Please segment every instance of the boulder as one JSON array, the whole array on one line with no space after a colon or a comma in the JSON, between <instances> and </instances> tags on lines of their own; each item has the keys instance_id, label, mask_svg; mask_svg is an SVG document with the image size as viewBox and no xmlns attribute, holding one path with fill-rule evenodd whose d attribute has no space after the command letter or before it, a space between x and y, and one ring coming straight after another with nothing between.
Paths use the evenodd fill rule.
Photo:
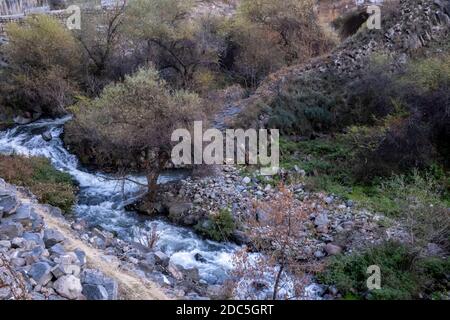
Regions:
<instances>
[{"instance_id":1,"label":"boulder","mask_svg":"<svg viewBox=\"0 0 450 320\"><path fill-rule=\"evenodd\" d=\"M18 202L15 196L7 194L0 194L0 207L2 212L8 215L13 214L16 210L18 206Z\"/></svg>"},{"instance_id":2,"label":"boulder","mask_svg":"<svg viewBox=\"0 0 450 320\"><path fill-rule=\"evenodd\" d=\"M340 246L330 243L328 243L325 247L325 251L330 255L336 255L341 253L342 252L342 248Z\"/></svg>"},{"instance_id":3,"label":"boulder","mask_svg":"<svg viewBox=\"0 0 450 320\"><path fill-rule=\"evenodd\" d=\"M176 218L182 216L186 214L191 210L193 205L190 203L176 203L169 206L169 215L174 218Z\"/></svg>"},{"instance_id":4,"label":"boulder","mask_svg":"<svg viewBox=\"0 0 450 320\"><path fill-rule=\"evenodd\" d=\"M58 243L49 248L49 250L50 254L54 256L61 256L66 254L66 252L64 248L61 244Z\"/></svg>"},{"instance_id":5,"label":"boulder","mask_svg":"<svg viewBox=\"0 0 450 320\"><path fill-rule=\"evenodd\" d=\"M24 232L22 236L22 238L30 242L34 242L36 246L44 246L44 243L42 237L40 233L26 232Z\"/></svg>"},{"instance_id":6,"label":"boulder","mask_svg":"<svg viewBox=\"0 0 450 320\"><path fill-rule=\"evenodd\" d=\"M4 287L0 287L0 300L7 300L11 298L12 296L12 292L10 288L11 287L6 286Z\"/></svg>"},{"instance_id":7,"label":"boulder","mask_svg":"<svg viewBox=\"0 0 450 320\"><path fill-rule=\"evenodd\" d=\"M103 286L106 290L108 294L108 300L117 300L118 296L118 286L117 281L104 275L103 273L97 270L91 269L85 269L81 274L81 280L84 285L88 284L95 285L99 285Z\"/></svg>"},{"instance_id":8,"label":"boulder","mask_svg":"<svg viewBox=\"0 0 450 320\"><path fill-rule=\"evenodd\" d=\"M247 234L243 231L239 230L235 230L232 235L232 240L233 240L239 245L249 245L251 241L250 240Z\"/></svg>"},{"instance_id":9,"label":"boulder","mask_svg":"<svg viewBox=\"0 0 450 320\"><path fill-rule=\"evenodd\" d=\"M24 253L22 256L22 258L24 258L27 264L32 264L37 262L43 258L47 257L48 255L48 251L45 249L41 247L35 247L34 249L29 252Z\"/></svg>"},{"instance_id":10,"label":"boulder","mask_svg":"<svg viewBox=\"0 0 450 320\"><path fill-rule=\"evenodd\" d=\"M35 213L33 208L29 205L20 205L17 209L14 215L11 215L8 219L9 221L21 223L24 228L31 228L35 218L37 218L37 214Z\"/></svg>"},{"instance_id":11,"label":"boulder","mask_svg":"<svg viewBox=\"0 0 450 320\"><path fill-rule=\"evenodd\" d=\"M5 240L0 240L0 247L6 248L7 249L11 248L11 241Z\"/></svg>"},{"instance_id":12,"label":"boulder","mask_svg":"<svg viewBox=\"0 0 450 320\"><path fill-rule=\"evenodd\" d=\"M81 270L79 266L71 264L57 264L52 270L52 274L57 278L59 278L65 275L73 275L77 277L80 275Z\"/></svg>"},{"instance_id":13,"label":"boulder","mask_svg":"<svg viewBox=\"0 0 450 320\"><path fill-rule=\"evenodd\" d=\"M177 280L181 281L183 278L183 274L180 269L179 266L171 262L170 262L168 266L168 271L171 276Z\"/></svg>"},{"instance_id":14,"label":"boulder","mask_svg":"<svg viewBox=\"0 0 450 320\"><path fill-rule=\"evenodd\" d=\"M84 251L80 249L75 249L74 252L77 257L78 261L78 263L80 266L84 266L86 263L86 255Z\"/></svg>"},{"instance_id":15,"label":"boulder","mask_svg":"<svg viewBox=\"0 0 450 320\"><path fill-rule=\"evenodd\" d=\"M314 223L316 227L327 226L329 224L329 220L326 213L321 213L315 217Z\"/></svg>"},{"instance_id":16,"label":"boulder","mask_svg":"<svg viewBox=\"0 0 450 320\"><path fill-rule=\"evenodd\" d=\"M66 298L69 299L73 300L81 297L82 293L82 289L83 289L81 284L80 279L72 275L68 275L60 277L58 280L54 281L53 287L56 291L57 293Z\"/></svg>"},{"instance_id":17,"label":"boulder","mask_svg":"<svg viewBox=\"0 0 450 320\"><path fill-rule=\"evenodd\" d=\"M8 240L12 239L16 237L20 237L23 233L23 226L19 223L12 222L8 221L1 224L0 225L0 240Z\"/></svg>"},{"instance_id":18,"label":"boulder","mask_svg":"<svg viewBox=\"0 0 450 320\"><path fill-rule=\"evenodd\" d=\"M44 262L37 262L32 265L28 273L29 276L39 285L46 285L52 278L53 277L51 273L51 267L48 263Z\"/></svg>"},{"instance_id":19,"label":"boulder","mask_svg":"<svg viewBox=\"0 0 450 320\"><path fill-rule=\"evenodd\" d=\"M206 288L207 296L208 296L213 299L224 299L225 297L224 286L220 285L208 285L207 290Z\"/></svg>"},{"instance_id":20,"label":"boulder","mask_svg":"<svg viewBox=\"0 0 450 320\"><path fill-rule=\"evenodd\" d=\"M251 182L251 178L249 177L245 177L242 179L242 183L245 184L249 184Z\"/></svg>"},{"instance_id":21,"label":"boulder","mask_svg":"<svg viewBox=\"0 0 450 320\"><path fill-rule=\"evenodd\" d=\"M44 232L44 236L43 238L46 248L50 248L59 243L63 242L65 240L65 236L64 238L63 234L56 230L52 229L46 229Z\"/></svg>"},{"instance_id":22,"label":"boulder","mask_svg":"<svg viewBox=\"0 0 450 320\"><path fill-rule=\"evenodd\" d=\"M52 140L52 135L50 131L48 131L43 133L42 132L41 136L43 139L43 140L48 142Z\"/></svg>"},{"instance_id":23,"label":"boulder","mask_svg":"<svg viewBox=\"0 0 450 320\"><path fill-rule=\"evenodd\" d=\"M170 258L164 253L160 251L157 251L153 253L154 259L155 259L155 263L164 267L166 267L170 264L169 263Z\"/></svg>"},{"instance_id":24,"label":"boulder","mask_svg":"<svg viewBox=\"0 0 450 320\"><path fill-rule=\"evenodd\" d=\"M108 300L109 295L107 291L104 286L100 285L90 284L85 284L84 283L82 292L86 299L91 300Z\"/></svg>"},{"instance_id":25,"label":"boulder","mask_svg":"<svg viewBox=\"0 0 450 320\"><path fill-rule=\"evenodd\" d=\"M14 123L20 125L25 125L30 123L34 120L31 118L29 118L21 116L17 116L13 118Z\"/></svg>"},{"instance_id":26,"label":"boulder","mask_svg":"<svg viewBox=\"0 0 450 320\"><path fill-rule=\"evenodd\" d=\"M196 253L194 256L194 259L199 262L204 263L208 262L207 261L200 253Z\"/></svg>"}]
</instances>

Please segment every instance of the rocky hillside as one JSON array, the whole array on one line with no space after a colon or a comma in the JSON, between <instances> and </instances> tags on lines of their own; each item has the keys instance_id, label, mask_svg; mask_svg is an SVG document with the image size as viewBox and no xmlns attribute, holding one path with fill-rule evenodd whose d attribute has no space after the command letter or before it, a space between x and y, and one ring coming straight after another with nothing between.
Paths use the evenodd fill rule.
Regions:
<instances>
[{"instance_id":1,"label":"rocky hillside","mask_svg":"<svg viewBox=\"0 0 450 320\"><path fill-rule=\"evenodd\" d=\"M300 78L306 78L310 73L325 77L335 75L351 82L360 70L364 70L367 66L367 59L374 54L385 54L393 57L397 64L405 64L417 50L425 50L434 44L445 44L448 40L450 29L450 2L442 0L400 0L398 4L382 14L382 30L363 29L353 36L347 39L328 55L316 58L307 63L286 68L270 75L259 87L254 94L240 104L244 108L259 105L269 105L285 85ZM250 112L254 111L250 107Z\"/></svg>"},{"instance_id":2,"label":"rocky hillside","mask_svg":"<svg viewBox=\"0 0 450 320\"><path fill-rule=\"evenodd\" d=\"M100 231L96 231L97 236L83 237L75 231L83 229L81 224L76 224L72 228L62 215L60 209L47 205L41 205L24 189L15 187L6 183L0 179L0 299L64 300L68 299L74 300L161 299L167 299L166 295L154 284L130 271L125 271L118 258L108 253L93 243L104 241L114 242Z\"/></svg>"}]
</instances>

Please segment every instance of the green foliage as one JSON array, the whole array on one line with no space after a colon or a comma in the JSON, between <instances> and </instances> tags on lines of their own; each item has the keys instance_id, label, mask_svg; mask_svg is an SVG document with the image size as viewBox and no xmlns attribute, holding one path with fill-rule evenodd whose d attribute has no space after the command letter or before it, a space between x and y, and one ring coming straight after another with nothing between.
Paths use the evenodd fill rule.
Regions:
<instances>
[{"instance_id":1,"label":"green foliage","mask_svg":"<svg viewBox=\"0 0 450 320\"><path fill-rule=\"evenodd\" d=\"M336 286L344 297L351 297L381 300L415 299L431 285L436 286L434 289L443 291L448 290L448 260L436 258L419 259L412 249L404 245L393 242L387 242L377 246L373 247L361 253L356 253L347 256L341 255L331 258L325 271L318 275L318 279L323 283ZM381 272L381 289L368 291L366 281L368 277L367 268L372 265L379 265Z\"/></svg>"},{"instance_id":2,"label":"green foliage","mask_svg":"<svg viewBox=\"0 0 450 320\"><path fill-rule=\"evenodd\" d=\"M10 23L6 27L9 40L5 47L5 53L9 64L7 69L2 75L2 82L1 91L4 104L12 107L16 110L41 112L49 116L59 115L64 112L64 107L70 103L73 95L76 91L81 62L80 57L80 51L72 35L58 20L46 15L35 15L25 19L24 24Z\"/></svg>"},{"instance_id":3,"label":"green foliage","mask_svg":"<svg viewBox=\"0 0 450 320\"><path fill-rule=\"evenodd\" d=\"M215 241L229 241L232 235L236 228L236 223L235 223L230 209L226 208L221 210L216 214L209 216L208 220L199 222L194 228L198 232L204 236L211 239Z\"/></svg>"},{"instance_id":4,"label":"green foliage","mask_svg":"<svg viewBox=\"0 0 450 320\"><path fill-rule=\"evenodd\" d=\"M10 183L27 187L38 197L39 201L58 207L68 214L76 200L74 183L70 175L56 170L51 164L49 160L45 158L33 157L28 158L12 155L14 156L0 156L0 176Z\"/></svg>"},{"instance_id":5,"label":"green foliage","mask_svg":"<svg viewBox=\"0 0 450 320\"><path fill-rule=\"evenodd\" d=\"M410 64L406 74L401 79L402 82L413 86L424 91L430 91L437 90L441 86L450 86L450 54L446 54L441 57L432 57L421 60L417 60Z\"/></svg>"},{"instance_id":6,"label":"green foliage","mask_svg":"<svg viewBox=\"0 0 450 320\"><path fill-rule=\"evenodd\" d=\"M352 176L346 165L351 158L352 152L351 146L343 139L338 137L335 139L326 138L322 139L308 140L296 142L281 138L280 142L281 162L281 166L288 169L292 169L296 165L300 168L306 171L307 175L321 177L329 176L338 182L345 183Z\"/></svg>"}]
</instances>

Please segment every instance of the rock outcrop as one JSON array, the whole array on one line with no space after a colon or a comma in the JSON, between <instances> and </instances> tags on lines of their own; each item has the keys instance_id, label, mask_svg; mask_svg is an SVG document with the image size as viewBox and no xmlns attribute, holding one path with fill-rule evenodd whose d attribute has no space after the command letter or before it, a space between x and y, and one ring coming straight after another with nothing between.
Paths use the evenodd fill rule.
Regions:
<instances>
[{"instance_id":1,"label":"rock outcrop","mask_svg":"<svg viewBox=\"0 0 450 320\"><path fill-rule=\"evenodd\" d=\"M411 55L421 49L427 48L434 43L448 43L448 38L450 34L450 2L445 0L399 0L398 4L387 12L382 13L382 23L380 31L376 29L370 30L365 28L346 40L328 55L315 58L307 63L284 68L268 76L261 84L252 96L241 101L240 105L243 110L259 105L270 105L286 85L300 78L306 78L310 75L328 76L332 75L350 81L358 76L359 72L367 67L368 60L374 53L389 55L394 62L393 69L407 62Z\"/></svg>"}]
</instances>

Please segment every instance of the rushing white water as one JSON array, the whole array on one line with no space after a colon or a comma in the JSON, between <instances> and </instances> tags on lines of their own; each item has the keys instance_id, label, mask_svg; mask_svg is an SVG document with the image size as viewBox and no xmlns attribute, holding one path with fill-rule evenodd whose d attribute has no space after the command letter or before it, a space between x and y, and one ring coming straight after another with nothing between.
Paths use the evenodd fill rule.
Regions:
<instances>
[{"instance_id":1,"label":"rushing white water","mask_svg":"<svg viewBox=\"0 0 450 320\"><path fill-rule=\"evenodd\" d=\"M27 125L17 126L11 129L0 133L0 154L18 154L28 156L42 156L50 159L55 168L68 173L77 181L80 190L77 203L74 208L74 213L85 220L92 226L97 226L103 229L114 232L122 239L140 242L155 227L158 232L159 238L156 246L170 257L171 261L186 268L194 267L198 269L201 279L207 283L212 284L222 283L228 276L228 272L232 267L232 255L240 248L233 244L224 244L202 239L189 229L178 227L164 221L144 219L136 214L124 210L124 206L144 193L141 187L131 182L127 182L123 185L103 174L89 172L81 167L77 158L66 150L60 137L63 131L63 124L71 118L67 117L59 120L41 120ZM184 177L183 173L177 172L170 172L159 177L159 184ZM237 296L239 298L249 297L248 291L251 286L243 279L238 286L242 287ZM287 278L280 293L290 295L294 290L292 283ZM40 135L45 132L50 132L53 139L47 142ZM274 273L269 271L263 275L269 284ZM257 298L266 298L268 293L263 291L257 293ZM134 176L134 180L145 181L144 177ZM195 258L198 253L203 257L202 262ZM306 291L306 295L315 288L309 286ZM254 292L249 293L255 297Z\"/></svg>"},{"instance_id":2,"label":"rushing white water","mask_svg":"<svg viewBox=\"0 0 450 320\"><path fill-rule=\"evenodd\" d=\"M144 191L137 185L129 181L123 185L117 181L109 179L106 175L88 172L81 167L76 157L68 152L64 147L62 141L59 137L63 130L63 125L69 118L54 120L43 120L11 129L0 133L0 154L19 154L29 156L42 156L48 158L57 169L67 172L78 182L80 190L78 203L73 210L78 217L84 218L91 226L98 226L103 229L117 233L120 238L127 240L139 241L151 231L152 226L156 226L159 234L157 247L170 256L172 261L185 267L195 267L199 269L200 276L209 283L221 282L226 277L226 271L230 268L232 255L237 246L230 244L221 244L201 239L190 230L174 226L164 221L158 220L145 220L132 213L124 211L124 205L134 198L138 197ZM159 178L160 183L181 178L182 174L172 172ZM53 139L48 142L43 139L41 134L48 131L52 134ZM198 252L207 262L200 262L195 259ZM143 177L133 177L133 179L145 181Z\"/></svg>"}]
</instances>

